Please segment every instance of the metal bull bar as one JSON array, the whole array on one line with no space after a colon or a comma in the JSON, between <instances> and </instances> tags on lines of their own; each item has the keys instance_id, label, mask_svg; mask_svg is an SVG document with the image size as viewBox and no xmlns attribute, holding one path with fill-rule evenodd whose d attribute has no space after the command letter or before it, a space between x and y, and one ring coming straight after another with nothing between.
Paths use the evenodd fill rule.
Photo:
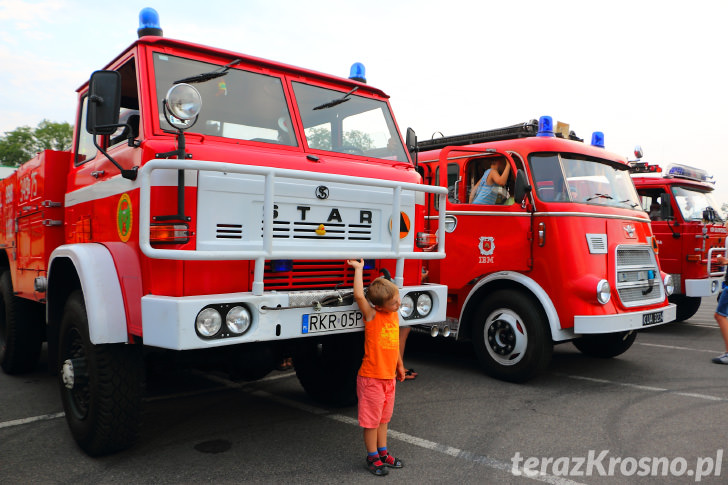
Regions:
<instances>
[{"instance_id":1,"label":"metal bull bar","mask_svg":"<svg viewBox=\"0 0 728 485\"><path fill-rule=\"evenodd\" d=\"M334 174L319 173L271 167L242 165L210 161L169 159L148 161L139 171L140 197L140 226L139 245L144 255L156 259L189 260L254 260L254 278L252 289L253 295L262 295L264 287L263 281L265 260L280 259L321 259L323 250L309 249L284 249L273 252L273 217L276 177L348 184L392 189L392 212L394 220L400 212L402 190L439 194L439 207L444 209L447 189L442 187ZM264 176L263 233L263 249L219 250L186 250L153 248L150 243L152 173L156 170L180 170L213 171ZM335 251L325 250L326 259L344 259L356 256L368 259L396 259L395 282L399 287L403 286L404 263L406 259L441 259L445 257L445 211L440 209L438 213L437 250L429 252L400 251L400 240L393 235L389 251L375 250L357 251L357 255L346 251Z\"/></svg>"}]
</instances>

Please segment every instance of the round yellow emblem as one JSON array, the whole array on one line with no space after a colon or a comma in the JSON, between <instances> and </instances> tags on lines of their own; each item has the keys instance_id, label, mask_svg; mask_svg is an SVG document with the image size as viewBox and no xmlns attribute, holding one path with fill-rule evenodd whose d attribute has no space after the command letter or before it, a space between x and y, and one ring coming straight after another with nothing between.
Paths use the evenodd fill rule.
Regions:
<instances>
[{"instance_id":1,"label":"round yellow emblem","mask_svg":"<svg viewBox=\"0 0 728 485\"><path fill-rule=\"evenodd\" d=\"M125 193L120 198L117 207L116 221L117 223L117 232L121 241L123 242L127 242L131 236L133 220L132 204L129 195Z\"/></svg>"}]
</instances>

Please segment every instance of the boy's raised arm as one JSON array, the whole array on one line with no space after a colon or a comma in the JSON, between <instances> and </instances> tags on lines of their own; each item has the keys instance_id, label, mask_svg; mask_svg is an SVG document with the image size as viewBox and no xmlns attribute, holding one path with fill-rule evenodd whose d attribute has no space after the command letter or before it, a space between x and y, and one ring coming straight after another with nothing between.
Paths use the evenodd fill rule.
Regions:
<instances>
[{"instance_id":1,"label":"boy's raised arm","mask_svg":"<svg viewBox=\"0 0 728 485\"><path fill-rule=\"evenodd\" d=\"M354 298L357 303L362 314L365 322L372 320L374 318L376 311L371 306L367 300L364 293L363 278L363 268L364 262L360 258L355 260L347 260L347 263L354 268L355 272L354 278L353 293Z\"/></svg>"}]
</instances>

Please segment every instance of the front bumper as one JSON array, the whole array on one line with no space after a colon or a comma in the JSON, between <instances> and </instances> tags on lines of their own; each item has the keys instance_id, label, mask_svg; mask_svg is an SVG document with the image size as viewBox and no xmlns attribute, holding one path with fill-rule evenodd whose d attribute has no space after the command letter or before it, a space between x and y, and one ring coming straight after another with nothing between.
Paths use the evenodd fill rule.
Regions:
<instances>
[{"instance_id":1,"label":"front bumper","mask_svg":"<svg viewBox=\"0 0 728 485\"><path fill-rule=\"evenodd\" d=\"M259 296L247 292L229 294L176 297L149 295L142 297L142 316L143 340L145 345L176 350L184 350L210 348L254 342L273 341L363 330L359 328L331 332L310 334L303 333L302 324L303 316L309 314L339 312L359 309L356 304L337 306L326 306L317 310L310 306L298 308L286 308L296 306L297 293L267 292ZM208 305L238 303L247 307L252 317L250 328L242 335L233 337L214 339L204 339L198 336L195 330L195 319L199 312ZM428 317L409 320L405 320L400 314L400 326L434 323L445 320L447 293L447 287L443 285L428 284L400 288L400 297L413 292L428 292L432 299L432 309Z\"/></svg>"},{"instance_id":2,"label":"front bumper","mask_svg":"<svg viewBox=\"0 0 728 485\"><path fill-rule=\"evenodd\" d=\"M600 334L643 329L674 321L676 317L676 305L672 304L668 304L667 306L657 309L609 315L585 316L574 316L574 334Z\"/></svg>"},{"instance_id":3,"label":"front bumper","mask_svg":"<svg viewBox=\"0 0 728 485\"><path fill-rule=\"evenodd\" d=\"M721 290L722 277L717 277L715 278L693 279L685 280L685 296L692 297L704 297L717 295Z\"/></svg>"}]
</instances>

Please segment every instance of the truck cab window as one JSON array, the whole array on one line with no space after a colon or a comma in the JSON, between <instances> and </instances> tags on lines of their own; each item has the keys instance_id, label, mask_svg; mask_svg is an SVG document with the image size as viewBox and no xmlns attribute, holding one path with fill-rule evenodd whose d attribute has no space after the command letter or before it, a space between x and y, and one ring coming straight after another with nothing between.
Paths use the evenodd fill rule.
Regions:
<instances>
[{"instance_id":1,"label":"truck cab window","mask_svg":"<svg viewBox=\"0 0 728 485\"><path fill-rule=\"evenodd\" d=\"M121 99L119 115L119 123L130 125L127 127L119 127L116 132L109 136L108 146L113 146L126 141L130 134L135 138L139 136L141 123L139 107L139 100L136 73L135 61L132 59L120 67L118 71L121 75Z\"/></svg>"},{"instance_id":2,"label":"truck cab window","mask_svg":"<svg viewBox=\"0 0 728 485\"><path fill-rule=\"evenodd\" d=\"M407 155L387 103L355 94L355 92L348 93L327 89L294 81L293 86L303 125L308 147L314 149L405 162L409 162Z\"/></svg>"},{"instance_id":3,"label":"truck cab window","mask_svg":"<svg viewBox=\"0 0 728 485\"><path fill-rule=\"evenodd\" d=\"M234 139L282 145L297 146L297 143L281 79L276 76L247 71L233 67L225 75L193 84L202 96L202 109L196 123L187 132ZM155 52L154 57L159 122L162 130L174 130L165 119L162 102L168 91L175 81L219 69L222 66Z\"/></svg>"},{"instance_id":4,"label":"truck cab window","mask_svg":"<svg viewBox=\"0 0 728 485\"><path fill-rule=\"evenodd\" d=\"M75 165L79 165L84 163L89 160L93 159L97 155L97 150L94 144L93 135L87 132L85 128L86 127L88 96L82 99L78 122L77 121L76 130Z\"/></svg>"}]
</instances>

